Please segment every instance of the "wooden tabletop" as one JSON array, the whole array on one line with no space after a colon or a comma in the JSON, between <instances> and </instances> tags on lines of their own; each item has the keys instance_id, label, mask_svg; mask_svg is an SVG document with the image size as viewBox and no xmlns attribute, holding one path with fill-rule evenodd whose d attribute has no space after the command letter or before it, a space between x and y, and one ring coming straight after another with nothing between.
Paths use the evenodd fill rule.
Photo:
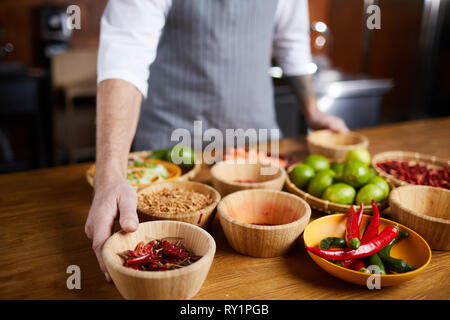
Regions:
<instances>
[{"instance_id":1,"label":"wooden tabletop","mask_svg":"<svg viewBox=\"0 0 450 320\"><path fill-rule=\"evenodd\" d=\"M107 283L97 264L90 242L85 236L84 227L92 196L92 190L85 180L85 172L90 164L76 165L10 174L0 175L0 250L2 257L0 261L0 299L121 299L120 295L112 283ZM194 299L450 299L450 252L434 251L431 262L425 271L414 279L397 286L370 291L366 288L348 283L333 277L315 265L302 246L302 241L287 255L275 258L254 258L241 255L233 251L227 243L216 218L210 230L217 243L217 252L211 269L203 286ZM395 124L358 130L370 139L370 150L372 154L388 150L406 150L432 154L445 159L450 159L450 118ZM307 154L305 139L301 138L283 140L280 144L281 154L291 154L301 161ZM67 276L66 270L69 265L78 265L81 269L81 289L69 290L66 285ZM208 172L204 170L198 180L209 182ZM321 216L315 211L313 218Z\"/></svg>"}]
</instances>

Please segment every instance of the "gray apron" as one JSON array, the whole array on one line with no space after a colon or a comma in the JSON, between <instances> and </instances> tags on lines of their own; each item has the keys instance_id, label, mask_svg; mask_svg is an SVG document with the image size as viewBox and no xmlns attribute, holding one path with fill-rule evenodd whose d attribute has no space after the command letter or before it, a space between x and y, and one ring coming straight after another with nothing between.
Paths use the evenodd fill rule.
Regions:
<instances>
[{"instance_id":1,"label":"gray apron","mask_svg":"<svg viewBox=\"0 0 450 320\"><path fill-rule=\"evenodd\" d=\"M174 129L183 128L193 133L194 121L201 120L203 131L210 128L217 128L225 134L225 129L278 129L274 107L272 81L269 75L275 10L278 0L174 0L171 8L158 46L156 59L150 68L148 97L143 103L133 149L137 150L167 148L176 143L171 141L171 135Z\"/></svg>"}]
</instances>

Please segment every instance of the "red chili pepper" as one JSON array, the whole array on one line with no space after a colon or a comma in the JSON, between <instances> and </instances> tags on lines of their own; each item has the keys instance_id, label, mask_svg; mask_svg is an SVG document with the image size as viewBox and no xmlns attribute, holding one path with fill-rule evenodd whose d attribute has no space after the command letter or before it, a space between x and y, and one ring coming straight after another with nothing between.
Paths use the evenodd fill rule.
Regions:
<instances>
[{"instance_id":1,"label":"red chili pepper","mask_svg":"<svg viewBox=\"0 0 450 320\"><path fill-rule=\"evenodd\" d=\"M378 208L376 205L374 200L372 200L373 216L369 225L361 240L362 244L369 241L378 235L378 233L380 222L380 213Z\"/></svg>"},{"instance_id":2,"label":"red chili pepper","mask_svg":"<svg viewBox=\"0 0 450 320\"><path fill-rule=\"evenodd\" d=\"M138 266L142 264L146 261L146 259L150 257L150 253L143 255L136 258L130 259L129 258L126 262L126 266L132 266L136 265Z\"/></svg>"},{"instance_id":3,"label":"red chili pepper","mask_svg":"<svg viewBox=\"0 0 450 320\"><path fill-rule=\"evenodd\" d=\"M136 255L139 256L145 254L143 251L144 251L144 249L145 243L143 242L139 242L136 247L135 250Z\"/></svg>"},{"instance_id":4,"label":"red chili pepper","mask_svg":"<svg viewBox=\"0 0 450 320\"><path fill-rule=\"evenodd\" d=\"M200 259L200 256L193 256L189 251L182 247L164 240L154 240L146 244L140 241L134 250L128 250L126 254L118 254L125 260L124 265L136 270L153 271L160 271L178 268L191 264Z\"/></svg>"},{"instance_id":5,"label":"red chili pepper","mask_svg":"<svg viewBox=\"0 0 450 320\"><path fill-rule=\"evenodd\" d=\"M356 213L354 209L353 204L350 208L349 213L347 216L346 233L346 243L349 248L355 249L359 248L360 244L359 235L359 217Z\"/></svg>"},{"instance_id":6,"label":"red chili pepper","mask_svg":"<svg viewBox=\"0 0 450 320\"><path fill-rule=\"evenodd\" d=\"M163 249L163 254L169 258L181 259L185 259L190 257L190 254L185 250L167 241L163 240L161 243L161 245Z\"/></svg>"},{"instance_id":7,"label":"red chili pepper","mask_svg":"<svg viewBox=\"0 0 450 320\"><path fill-rule=\"evenodd\" d=\"M360 204L360 208L357 214L358 220L358 231L360 228L363 216L364 210L364 205L362 201ZM358 239L359 237L359 230L358 232Z\"/></svg>"},{"instance_id":8,"label":"red chili pepper","mask_svg":"<svg viewBox=\"0 0 450 320\"><path fill-rule=\"evenodd\" d=\"M354 261L350 266L351 269L356 271L360 271L359 270L366 267L364 263L363 259L358 259Z\"/></svg>"},{"instance_id":9,"label":"red chili pepper","mask_svg":"<svg viewBox=\"0 0 450 320\"><path fill-rule=\"evenodd\" d=\"M347 268L348 267L354 263L354 260L352 259L349 259L341 261L343 262L343 267Z\"/></svg>"},{"instance_id":10,"label":"red chili pepper","mask_svg":"<svg viewBox=\"0 0 450 320\"><path fill-rule=\"evenodd\" d=\"M334 260L339 260L356 259L366 257L378 252L392 241L397 236L399 232L397 227L392 226L388 226L378 235L367 243L363 243L358 249L354 250L328 250L316 248L305 246L307 250L325 259Z\"/></svg>"}]
</instances>

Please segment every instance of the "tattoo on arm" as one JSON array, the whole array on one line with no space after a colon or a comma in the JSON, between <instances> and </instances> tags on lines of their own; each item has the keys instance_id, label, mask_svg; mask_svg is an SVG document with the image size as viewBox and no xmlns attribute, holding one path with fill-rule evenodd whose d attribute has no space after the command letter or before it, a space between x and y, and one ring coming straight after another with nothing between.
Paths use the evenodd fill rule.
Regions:
<instances>
[{"instance_id":1,"label":"tattoo on arm","mask_svg":"<svg viewBox=\"0 0 450 320\"><path fill-rule=\"evenodd\" d=\"M297 98L298 99L303 101L308 100L311 98L315 98L315 92L312 83L312 79L311 75L301 75L299 76L292 76L286 77L286 79L292 88Z\"/></svg>"},{"instance_id":2,"label":"tattoo on arm","mask_svg":"<svg viewBox=\"0 0 450 320\"><path fill-rule=\"evenodd\" d=\"M313 87L313 84L311 75L301 75L299 76L289 76L285 78L290 85L295 95L300 106L304 108L303 113L304 111L305 115L309 112L311 108L316 108L316 96L315 91Z\"/></svg>"}]
</instances>

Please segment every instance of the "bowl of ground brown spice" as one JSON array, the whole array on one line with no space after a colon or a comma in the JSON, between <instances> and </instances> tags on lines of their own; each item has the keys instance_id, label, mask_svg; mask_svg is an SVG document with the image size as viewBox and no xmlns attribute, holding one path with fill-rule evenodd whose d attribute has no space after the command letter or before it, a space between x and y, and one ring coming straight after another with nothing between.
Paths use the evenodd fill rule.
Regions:
<instances>
[{"instance_id":1,"label":"bowl of ground brown spice","mask_svg":"<svg viewBox=\"0 0 450 320\"><path fill-rule=\"evenodd\" d=\"M137 210L140 221L167 220L172 220L181 221L193 224L203 228L207 228L214 216L215 210L221 198L217 190L207 185L198 182L186 181L172 181L168 182L164 182L152 185L138 192L138 203Z\"/></svg>"}]
</instances>

